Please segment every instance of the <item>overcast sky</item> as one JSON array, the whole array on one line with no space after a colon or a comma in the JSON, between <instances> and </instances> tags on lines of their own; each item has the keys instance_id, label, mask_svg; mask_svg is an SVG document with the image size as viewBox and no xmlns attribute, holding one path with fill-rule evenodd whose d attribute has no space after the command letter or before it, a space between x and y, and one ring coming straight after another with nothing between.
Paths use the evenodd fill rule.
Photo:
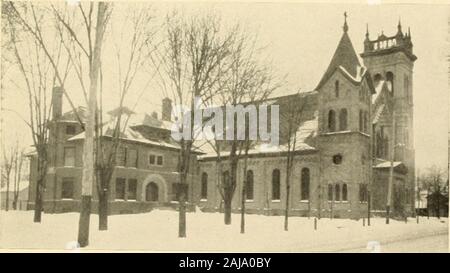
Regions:
<instances>
[{"instance_id":1,"label":"overcast sky","mask_svg":"<svg viewBox=\"0 0 450 273\"><path fill-rule=\"evenodd\" d=\"M405 5L356 5L277 3L201 3L154 3L155 15L161 16L174 7L181 9L188 14L192 12L199 13L213 11L219 14L225 22L231 23L239 21L251 32L258 32L259 46L265 46L265 54L272 60L278 75L287 75L288 84L274 95L295 93L298 88L304 91L309 91L314 89L327 67L342 34L343 12L348 12L349 35L357 53L362 53L366 24L368 24L371 40L382 32L390 37L397 32L397 24L400 17L404 29L411 28L412 41L414 45L414 52L418 59L415 63L413 81L414 111L414 137L416 152L416 163L418 168L425 168L434 164L446 167L448 154L448 107L449 103L448 90L448 64L445 56L448 49L448 40L447 35L449 8L445 6ZM26 126L11 114L4 114L4 141L7 143L17 135L25 142L31 143ZM136 108L137 112L147 112L156 111L160 113L162 94L156 85L146 86L147 91ZM27 115L26 101L17 97L5 97L4 103L10 107ZM141 77L135 88L140 90L145 86L144 81ZM81 96L73 95L75 102L82 104ZM137 95L129 99L129 104L134 104ZM4 81L4 88L14 87ZM70 110L65 103L65 110ZM72 89L69 93L76 94Z\"/></svg>"}]
</instances>

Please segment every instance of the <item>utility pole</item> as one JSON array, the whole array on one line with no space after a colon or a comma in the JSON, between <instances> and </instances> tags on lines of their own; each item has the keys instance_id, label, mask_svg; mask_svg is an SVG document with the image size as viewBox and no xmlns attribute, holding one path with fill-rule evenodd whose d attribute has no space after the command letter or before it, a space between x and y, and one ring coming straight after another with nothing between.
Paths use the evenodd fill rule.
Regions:
<instances>
[{"instance_id":1,"label":"utility pole","mask_svg":"<svg viewBox=\"0 0 450 273\"><path fill-rule=\"evenodd\" d=\"M396 131L395 128L396 124L395 119L395 113L394 104L393 102L392 112L391 110L392 116L392 134L390 146L390 161L389 180L387 197L386 214L386 224L389 224L390 215L391 203L393 187L393 177L394 167L395 145L395 139L396 139L395 135Z\"/></svg>"}]
</instances>

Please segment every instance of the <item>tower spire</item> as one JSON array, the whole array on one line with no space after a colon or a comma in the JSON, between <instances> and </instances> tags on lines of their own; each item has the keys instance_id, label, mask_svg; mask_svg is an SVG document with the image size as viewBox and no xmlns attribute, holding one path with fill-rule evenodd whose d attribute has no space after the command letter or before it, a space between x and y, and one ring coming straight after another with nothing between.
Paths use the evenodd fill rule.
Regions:
<instances>
[{"instance_id":1,"label":"tower spire","mask_svg":"<svg viewBox=\"0 0 450 273\"><path fill-rule=\"evenodd\" d=\"M366 35L365 35L368 40L369 38L369 34L368 23L366 23Z\"/></svg>"},{"instance_id":2,"label":"tower spire","mask_svg":"<svg viewBox=\"0 0 450 273\"><path fill-rule=\"evenodd\" d=\"M345 33L348 32L347 17L348 16L346 11L345 13L344 11L344 24L343 29Z\"/></svg>"},{"instance_id":3,"label":"tower spire","mask_svg":"<svg viewBox=\"0 0 450 273\"><path fill-rule=\"evenodd\" d=\"M398 24L397 29L398 27L397 36L399 37L403 36L401 22L400 16L399 18Z\"/></svg>"}]
</instances>

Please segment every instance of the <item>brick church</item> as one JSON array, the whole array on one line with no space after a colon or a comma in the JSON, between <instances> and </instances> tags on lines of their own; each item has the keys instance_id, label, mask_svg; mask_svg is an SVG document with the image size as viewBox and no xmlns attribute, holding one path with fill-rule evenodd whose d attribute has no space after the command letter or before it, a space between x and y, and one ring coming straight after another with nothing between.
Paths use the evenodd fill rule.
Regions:
<instances>
[{"instance_id":1,"label":"brick church","mask_svg":"<svg viewBox=\"0 0 450 273\"><path fill-rule=\"evenodd\" d=\"M297 102L302 105L299 122L296 126L296 145L291 182L290 201L290 214L300 216L317 215L347 218L357 218L367 215L368 206L375 213L385 211L387 202L389 180L392 176L391 210L398 215L410 214L414 207L414 192L415 170L413 138L413 65L417 58L413 53L410 30L404 31L399 21L396 34L392 36L381 35L372 41L367 30L364 42L364 51L358 56L348 35L349 28L345 20L342 36L331 60L316 88L312 91L267 99L270 104L280 105L280 124L288 103ZM123 136L110 191L110 214L145 212L157 207L177 207L178 178L177 165L179 146L170 136L172 106L170 99L163 99L161 119L156 113L137 117L130 111L134 121L128 127ZM72 112L62 113L62 92L55 87L53 97L53 119L50 136L51 154L44 195L44 211L50 212L78 211L81 190L82 147L84 135ZM243 183L243 175L239 175L232 203L233 211L238 212L240 208L242 187L246 187L246 212L280 216L284 211L286 192L286 142L289 137L280 126L280 149L265 149L264 143L256 143L250 148L249 154L246 186ZM188 203L205 211L217 211L222 209L222 199L217 187L216 154L202 145L192 156L192 165L188 181ZM34 170L32 164L29 208L33 208L36 186ZM227 178L227 152L223 151L223 178ZM243 165L239 164L238 174L243 172ZM78 108L81 117L84 113L83 108ZM96 206L94 193L94 212Z\"/></svg>"}]
</instances>

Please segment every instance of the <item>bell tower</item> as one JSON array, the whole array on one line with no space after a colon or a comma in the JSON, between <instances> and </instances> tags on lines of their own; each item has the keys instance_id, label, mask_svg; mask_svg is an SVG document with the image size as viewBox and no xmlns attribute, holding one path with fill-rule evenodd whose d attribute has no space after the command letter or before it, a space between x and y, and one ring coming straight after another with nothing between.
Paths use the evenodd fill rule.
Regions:
<instances>
[{"instance_id":1,"label":"bell tower","mask_svg":"<svg viewBox=\"0 0 450 273\"><path fill-rule=\"evenodd\" d=\"M394 160L403 162L408 169L407 179L410 186L414 187L415 169L415 157L413 137L413 67L417 57L414 55L410 29L406 32L402 31L402 26L399 19L396 35L391 36L387 36L382 32L375 40L371 40L369 36L369 31L367 26L366 36L364 42L364 52L360 55L372 78L376 87L383 81L386 83L390 94L388 103L391 109L394 109L395 127L395 140L389 139L389 141L394 141ZM392 120L382 124L376 124L375 126L386 127L386 131L391 132Z\"/></svg>"}]
</instances>

